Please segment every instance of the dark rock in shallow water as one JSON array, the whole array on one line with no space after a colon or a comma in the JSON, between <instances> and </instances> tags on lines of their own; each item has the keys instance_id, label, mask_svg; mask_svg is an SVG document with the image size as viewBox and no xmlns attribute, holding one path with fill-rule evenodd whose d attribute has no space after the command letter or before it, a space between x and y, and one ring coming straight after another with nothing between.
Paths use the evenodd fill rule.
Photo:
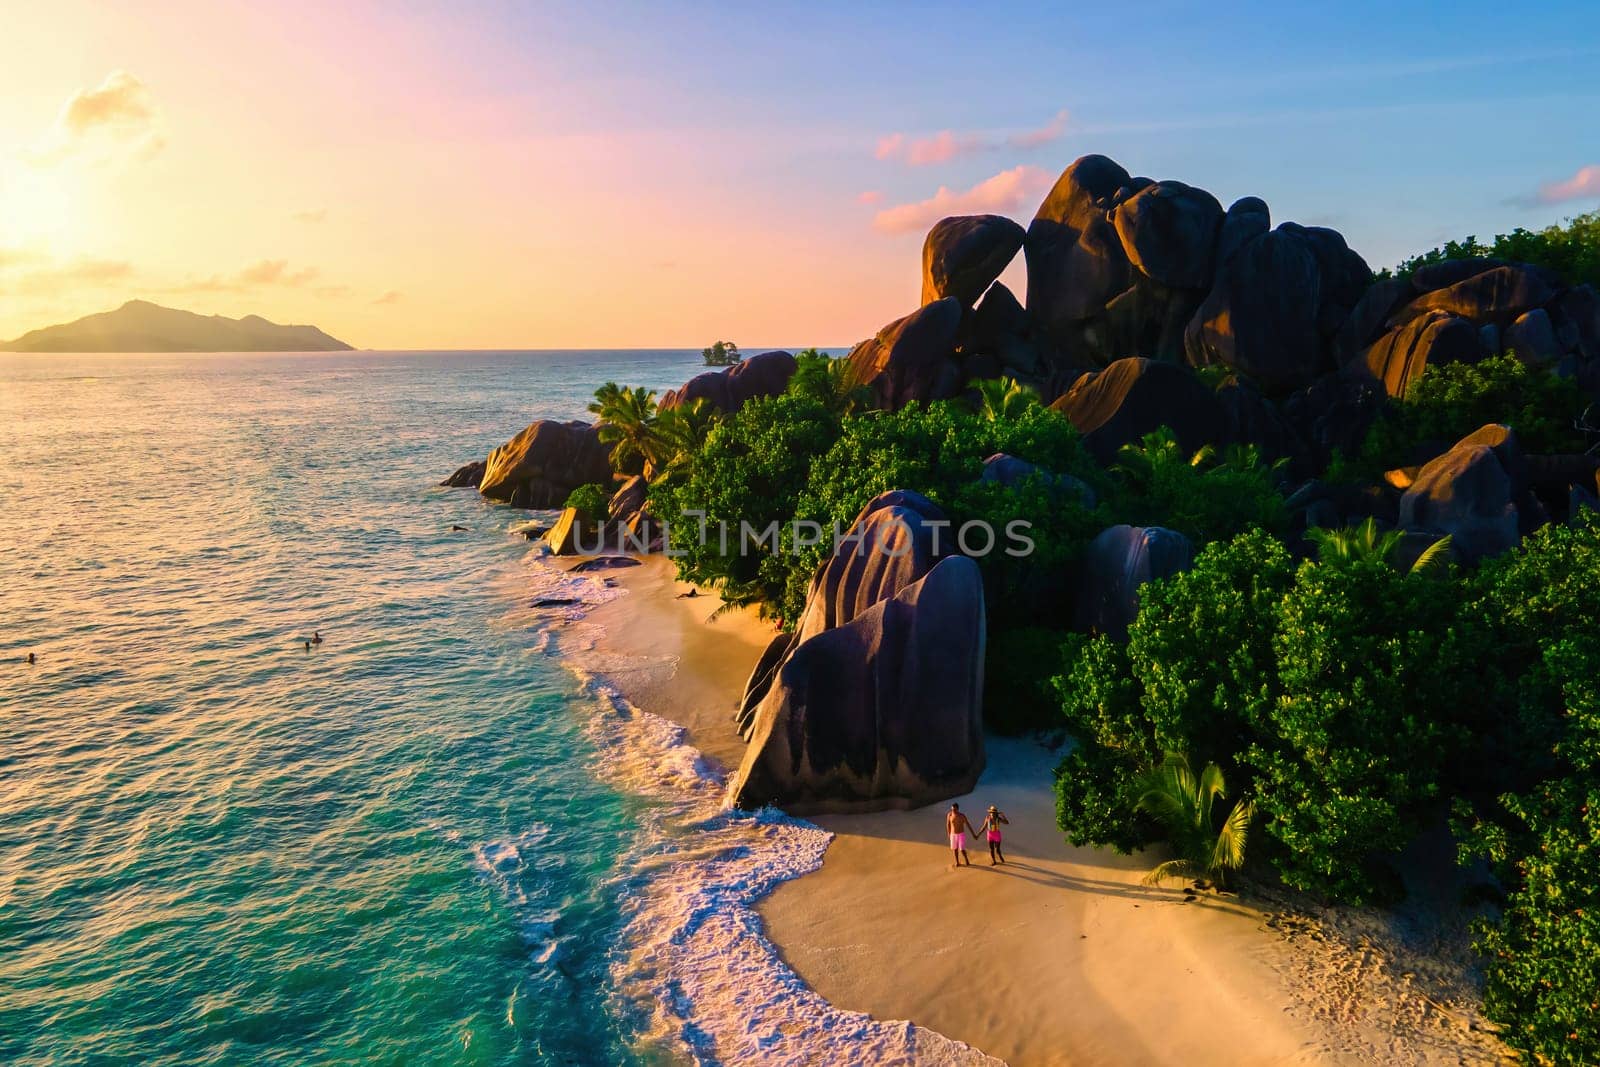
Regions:
<instances>
[{"instance_id":1,"label":"dark rock in shallow water","mask_svg":"<svg viewBox=\"0 0 1600 1067\"><path fill-rule=\"evenodd\" d=\"M479 490L485 497L528 508L551 508L563 506L571 491L585 484L606 483L611 480L610 448L600 441L597 428L587 423L538 420L489 455Z\"/></svg>"},{"instance_id":2,"label":"dark rock in shallow water","mask_svg":"<svg viewBox=\"0 0 1600 1067\"><path fill-rule=\"evenodd\" d=\"M1084 632L1105 634L1119 640L1126 638L1128 627L1137 616L1139 605L1139 588L1148 581L1166 577L1188 569L1192 565L1194 552L1192 543L1181 534L1166 528L1120 525L1107 528L1091 542L1082 561L1082 577L1076 604L1075 627Z\"/></svg>"},{"instance_id":3,"label":"dark rock in shallow water","mask_svg":"<svg viewBox=\"0 0 1600 1067\"><path fill-rule=\"evenodd\" d=\"M582 604L581 598L571 597L553 597L536 599L531 606L535 608L547 608L572 606Z\"/></svg>"},{"instance_id":4,"label":"dark rock in shallow water","mask_svg":"<svg viewBox=\"0 0 1600 1067\"><path fill-rule=\"evenodd\" d=\"M439 484L445 487L465 487L478 488L483 479L486 467L486 461L474 461L459 468L446 479Z\"/></svg>"},{"instance_id":5,"label":"dark rock in shallow water","mask_svg":"<svg viewBox=\"0 0 1600 1067\"><path fill-rule=\"evenodd\" d=\"M974 561L954 555L941 560L924 577L844 623L797 644L784 659L753 716L748 750L729 788L729 801L747 809L776 803L791 812L862 811L922 805L971 791L984 767L981 703L984 638L983 586Z\"/></svg>"},{"instance_id":6,"label":"dark rock in shallow water","mask_svg":"<svg viewBox=\"0 0 1600 1067\"><path fill-rule=\"evenodd\" d=\"M659 403L659 410L669 410L704 399L724 414L732 414L753 398L775 396L782 393L797 367L796 359L786 351L771 351L749 357L732 366L699 374L678 389L666 391Z\"/></svg>"},{"instance_id":7,"label":"dark rock in shallow water","mask_svg":"<svg viewBox=\"0 0 1600 1067\"><path fill-rule=\"evenodd\" d=\"M605 555L582 561L570 568L568 573L585 573L634 567L642 565L642 561L636 558L627 556Z\"/></svg>"},{"instance_id":8,"label":"dark rock in shallow water","mask_svg":"<svg viewBox=\"0 0 1600 1067\"><path fill-rule=\"evenodd\" d=\"M995 214L944 218L933 226L925 240L922 253L922 302L924 306L946 297L954 297L965 307L972 307L1010 262L1022 246L1024 231L1016 222Z\"/></svg>"},{"instance_id":9,"label":"dark rock in shallow water","mask_svg":"<svg viewBox=\"0 0 1600 1067\"><path fill-rule=\"evenodd\" d=\"M1050 407L1065 414L1082 436L1091 454L1103 465L1111 463L1122 445L1139 441L1143 435L1166 425L1171 428L1184 452L1191 453L1206 445L1220 443L1224 434L1224 415L1218 398L1188 368L1141 358L1129 358L1116 361L1103 370L1082 376Z\"/></svg>"}]
</instances>

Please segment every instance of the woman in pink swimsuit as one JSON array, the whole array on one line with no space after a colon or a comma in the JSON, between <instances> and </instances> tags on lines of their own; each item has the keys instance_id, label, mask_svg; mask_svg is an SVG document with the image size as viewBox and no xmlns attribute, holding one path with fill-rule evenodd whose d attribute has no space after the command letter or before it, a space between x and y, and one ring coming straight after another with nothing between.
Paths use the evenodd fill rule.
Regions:
<instances>
[{"instance_id":1,"label":"woman in pink swimsuit","mask_svg":"<svg viewBox=\"0 0 1600 1067\"><path fill-rule=\"evenodd\" d=\"M991 859L991 865L998 863L1006 863L1001 849L1002 835L1000 828L1002 824L1009 824L1009 820L1005 816L996 806L990 805L981 829L986 838L989 848Z\"/></svg>"}]
</instances>

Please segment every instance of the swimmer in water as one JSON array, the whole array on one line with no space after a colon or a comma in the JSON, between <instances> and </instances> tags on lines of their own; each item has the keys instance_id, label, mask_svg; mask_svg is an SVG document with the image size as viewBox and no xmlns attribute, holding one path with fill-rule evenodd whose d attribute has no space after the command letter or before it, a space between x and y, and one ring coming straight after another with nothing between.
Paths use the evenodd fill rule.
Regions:
<instances>
[{"instance_id":1,"label":"swimmer in water","mask_svg":"<svg viewBox=\"0 0 1600 1067\"><path fill-rule=\"evenodd\" d=\"M319 644L323 642L323 639L319 631L314 631L313 637L311 640L313 644Z\"/></svg>"},{"instance_id":2,"label":"swimmer in water","mask_svg":"<svg viewBox=\"0 0 1600 1067\"><path fill-rule=\"evenodd\" d=\"M308 639L304 643L304 650L308 652L310 651L312 646L312 642Z\"/></svg>"},{"instance_id":3,"label":"swimmer in water","mask_svg":"<svg viewBox=\"0 0 1600 1067\"><path fill-rule=\"evenodd\" d=\"M34 652L28 652L26 661L28 665L34 665L36 661Z\"/></svg>"}]
</instances>

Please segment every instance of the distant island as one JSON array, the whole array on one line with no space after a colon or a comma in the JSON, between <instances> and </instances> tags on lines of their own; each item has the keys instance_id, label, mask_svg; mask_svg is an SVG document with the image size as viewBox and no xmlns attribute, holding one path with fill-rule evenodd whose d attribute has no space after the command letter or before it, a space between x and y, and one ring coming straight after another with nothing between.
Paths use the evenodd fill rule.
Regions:
<instances>
[{"instance_id":1,"label":"distant island","mask_svg":"<svg viewBox=\"0 0 1600 1067\"><path fill-rule=\"evenodd\" d=\"M352 350L352 346L311 325L280 325L253 314L236 320L219 315L205 316L187 311L164 307L142 300L131 300L114 310L86 316L72 322L36 329L0 346L0 350L24 352L288 352Z\"/></svg>"}]
</instances>

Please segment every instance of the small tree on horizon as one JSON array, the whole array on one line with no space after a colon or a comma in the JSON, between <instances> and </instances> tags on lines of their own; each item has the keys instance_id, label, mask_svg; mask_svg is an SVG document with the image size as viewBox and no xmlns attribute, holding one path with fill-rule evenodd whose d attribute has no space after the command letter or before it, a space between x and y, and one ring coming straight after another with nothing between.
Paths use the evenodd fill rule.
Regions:
<instances>
[{"instance_id":1,"label":"small tree on horizon","mask_svg":"<svg viewBox=\"0 0 1600 1067\"><path fill-rule=\"evenodd\" d=\"M729 366L741 362L742 356L737 345L732 342L719 340L709 347L702 350L704 364L708 366Z\"/></svg>"}]
</instances>

